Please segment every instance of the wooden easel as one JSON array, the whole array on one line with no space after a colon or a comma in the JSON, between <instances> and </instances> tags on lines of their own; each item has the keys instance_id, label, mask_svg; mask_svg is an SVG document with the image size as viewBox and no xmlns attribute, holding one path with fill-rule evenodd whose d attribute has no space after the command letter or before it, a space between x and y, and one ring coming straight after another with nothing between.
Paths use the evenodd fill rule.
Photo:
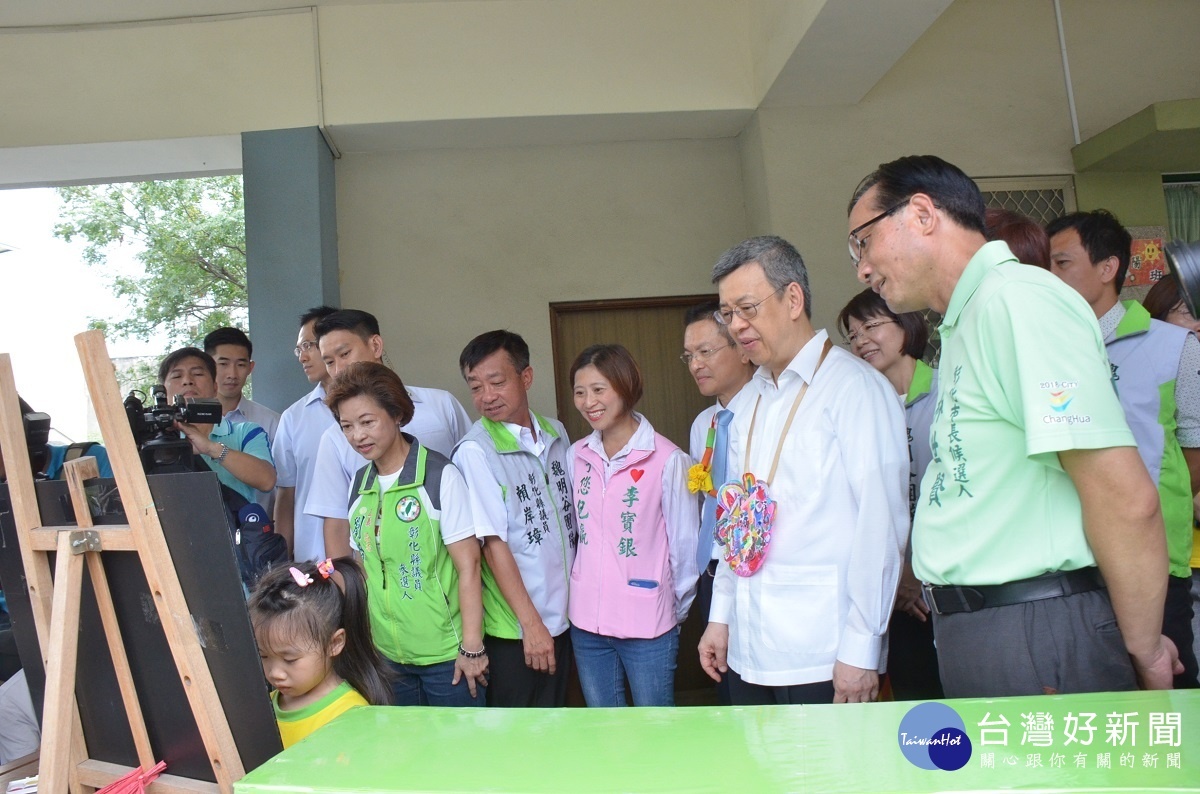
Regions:
<instances>
[{"instance_id":1,"label":"wooden easel","mask_svg":"<svg viewBox=\"0 0 1200 794\"><path fill-rule=\"evenodd\" d=\"M89 759L74 694L84 564L88 569L139 762L146 771L156 764L120 632L101 557L106 550L137 553L217 784L164 774L148 788L153 792L230 792L245 770L209 669L168 548L123 406L113 368L101 331L88 331L75 337L88 388L129 524L94 529L82 481L99 475L94 458L82 458L64 465L77 527L42 528L9 355L0 353L0 436L18 537L46 673L38 791L57 794L68 788L75 794L102 787L131 771L130 767ZM49 553L56 552L55 575L51 582Z\"/></svg>"}]
</instances>

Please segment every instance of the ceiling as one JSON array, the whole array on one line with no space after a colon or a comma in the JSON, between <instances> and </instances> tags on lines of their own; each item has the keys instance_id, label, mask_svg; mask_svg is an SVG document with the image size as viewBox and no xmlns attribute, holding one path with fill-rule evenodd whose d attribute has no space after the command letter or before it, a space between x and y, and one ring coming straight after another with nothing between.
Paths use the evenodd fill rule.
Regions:
<instances>
[{"instance_id":1,"label":"ceiling","mask_svg":"<svg viewBox=\"0 0 1200 794\"><path fill-rule=\"evenodd\" d=\"M393 101L392 118L374 112L382 104L374 94L363 100L362 76L411 66L385 47L340 46L325 28L325 14L317 24L324 106L343 110L320 116L318 124L341 151L552 144L687 138L726 138L738 135L758 107L853 105L861 100L952 3L947 0L623 0L437 0L0 0L0 42L11 36L13 46L35 40L39 54L55 39L69 40L81 30L99 34L88 42L98 57L112 57L100 32L119 34L113 27L135 30L168 21L181 28L189 21L226 16L231 20L312 8L341 9L339 18L369 19L376 16L395 26L401 6L420 12L415 18L440 20L441 27L430 31L429 40L453 40L455 28L482 42L487 23L500 21L526 95L494 82L492 74L471 75L466 58L454 58L451 84L468 90L445 90L417 111L415 102L395 100L396 80L377 87ZM204 139L142 133L142 127L96 140L84 126L51 145L0 145L0 185L111 180L137 174L227 172L240 167L239 133L252 125L203 130ZM585 76L577 84L593 92L595 111L577 101L582 94L561 89L577 76L569 53L545 56L529 43L538 29L576 31L584 21L599 17L608 25L593 42L579 41L593 73L620 75L613 89ZM160 82L176 79L203 98L222 89L221 83L206 83L164 61ZM631 72L633 63L675 75L679 90L656 94L655 83ZM694 70L655 62L648 52L660 51L692 59ZM662 31L658 46L632 51L648 30ZM88 84L86 80L45 84L68 93ZM420 76L425 95L445 75ZM497 110L495 95L521 99ZM472 89L481 82L495 87L492 93ZM433 62L447 54L435 48ZM359 67L355 60L382 65Z\"/></svg>"},{"instance_id":2,"label":"ceiling","mask_svg":"<svg viewBox=\"0 0 1200 794\"><path fill-rule=\"evenodd\" d=\"M375 5L426 2L430 0L309 0L305 3L294 0L158 0L54 0L4 0L0 5L0 28L87 25L232 14L278 11L291 8L354 5ZM457 2L462 0L440 0L440 2Z\"/></svg>"}]
</instances>

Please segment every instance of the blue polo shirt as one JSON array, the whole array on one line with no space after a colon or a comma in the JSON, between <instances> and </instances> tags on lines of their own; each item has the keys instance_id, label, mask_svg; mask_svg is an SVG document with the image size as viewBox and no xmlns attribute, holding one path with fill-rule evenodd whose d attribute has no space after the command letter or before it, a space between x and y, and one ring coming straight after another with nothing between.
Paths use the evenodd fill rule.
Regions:
<instances>
[{"instance_id":1,"label":"blue polo shirt","mask_svg":"<svg viewBox=\"0 0 1200 794\"><path fill-rule=\"evenodd\" d=\"M225 416L213 429L210 434L210 440L224 444L230 449L245 453L274 464L266 431L260 426L251 422L232 422ZM211 457L202 455L203 461L217 474L219 481L241 495L249 502L254 502L261 492L242 482L232 475L222 463Z\"/></svg>"}]
</instances>

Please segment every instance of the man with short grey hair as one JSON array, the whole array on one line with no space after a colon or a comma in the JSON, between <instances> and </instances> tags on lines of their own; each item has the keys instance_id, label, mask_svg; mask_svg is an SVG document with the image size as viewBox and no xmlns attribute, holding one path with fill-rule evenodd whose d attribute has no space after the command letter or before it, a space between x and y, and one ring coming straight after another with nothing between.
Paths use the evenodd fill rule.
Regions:
<instances>
[{"instance_id":1,"label":"man with short grey hair","mask_svg":"<svg viewBox=\"0 0 1200 794\"><path fill-rule=\"evenodd\" d=\"M755 237L723 254L712 271L721 302L715 317L758 368L748 388L752 397L734 418L730 434L730 479L742 485L724 487L718 497L718 536L726 548L714 582L709 624L699 646L702 667L717 681L726 672L734 705L871 701L877 697L884 638L894 600L908 527L907 481L908 460L904 414L888 381L868 364L830 342L827 332L811 325L811 293L804 261L793 246L779 237Z\"/></svg>"}]
</instances>

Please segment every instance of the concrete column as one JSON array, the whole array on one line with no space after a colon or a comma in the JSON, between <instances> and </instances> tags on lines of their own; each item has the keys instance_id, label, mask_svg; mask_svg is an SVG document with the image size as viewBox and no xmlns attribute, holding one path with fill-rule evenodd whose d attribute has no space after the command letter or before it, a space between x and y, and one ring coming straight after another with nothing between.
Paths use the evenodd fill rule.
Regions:
<instances>
[{"instance_id":1,"label":"concrete column","mask_svg":"<svg viewBox=\"0 0 1200 794\"><path fill-rule=\"evenodd\" d=\"M280 411L310 389L293 355L297 331L297 317L307 308L324 304L339 306L340 299L333 157L318 128L311 127L242 133L249 310L249 332L255 348L254 399Z\"/></svg>"}]
</instances>

